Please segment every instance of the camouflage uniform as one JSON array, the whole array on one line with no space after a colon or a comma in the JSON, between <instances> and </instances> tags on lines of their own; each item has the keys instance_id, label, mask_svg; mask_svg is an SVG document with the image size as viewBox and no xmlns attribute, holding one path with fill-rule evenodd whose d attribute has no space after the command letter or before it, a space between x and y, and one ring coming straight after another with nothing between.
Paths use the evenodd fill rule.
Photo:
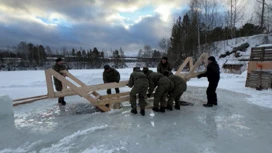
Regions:
<instances>
[{"instance_id":1,"label":"camouflage uniform","mask_svg":"<svg viewBox=\"0 0 272 153\"><path fill-rule=\"evenodd\" d=\"M168 90L171 89L172 85L171 86L171 81L167 76L163 76L165 75L159 73L153 72L149 70L149 73L148 71L147 76L149 80L149 87L148 94L152 94L154 90L155 87L157 86L154 97L153 107L154 109L158 109L160 104L161 107L160 108L163 109L166 107L166 98L168 94Z\"/></svg>"},{"instance_id":2,"label":"camouflage uniform","mask_svg":"<svg viewBox=\"0 0 272 153\"><path fill-rule=\"evenodd\" d=\"M173 102L175 99L175 108L178 109L180 108L180 98L184 91L185 92L187 89L187 85L183 78L180 77L175 75L169 75L169 77L172 82L174 86L174 87L169 93L168 101L167 104L167 108L171 108L169 109L171 110L173 106Z\"/></svg>"},{"instance_id":3,"label":"camouflage uniform","mask_svg":"<svg viewBox=\"0 0 272 153\"><path fill-rule=\"evenodd\" d=\"M130 92L130 101L132 109L136 109L137 107L136 100L136 96L138 93L139 101L139 105L142 111L143 110L144 110L147 103L146 104L145 98L148 87L149 84L148 79L144 73L142 71L138 70L134 70L134 71L130 76L130 78L128 84L129 87L133 87Z\"/></svg>"},{"instance_id":4,"label":"camouflage uniform","mask_svg":"<svg viewBox=\"0 0 272 153\"><path fill-rule=\"evenodd\" d=\"M116 69L112 68L110 68L109 72L108 72L104 70L103 75L103 79L104 83L118 82L117 83L120 81L120 74ZM107 89L107 94L111 94L111 89ZM115 88L116 93L119 93L119 91L120 93L119 88Z\"/></svg>"},{"instance_id":5,"label":"camouflage uniform","mask_svg":"<svg viewBox=\"0 0 272 153\"><path fill-rule=\"evenodd\" d=\"M60 74L63 75L60 71L65 70L66 70L66 69L65 65L55 63L57 64L53 65L52 69L53 69ZM54 77L53 79L54 81L55 89L58 91L62 91L63 88L62 83L62 82L58 80L58 79ZM59 103L65 103L64 98L65 97L59 97L58 100Z\"/></svg>"},{"instance_id":6,"label":"camouflage uniform","mask_svg":"<svg viewBox=\"0 0 272 153\"><path fill-rule=\"evenodd\" d=\"M157 72L162 74L166 71L167 71L171 72L172 68L171 64L167 61L165 61L167 62L163 64L161 61L157 67Z\"/></svg>"}]
</instances>

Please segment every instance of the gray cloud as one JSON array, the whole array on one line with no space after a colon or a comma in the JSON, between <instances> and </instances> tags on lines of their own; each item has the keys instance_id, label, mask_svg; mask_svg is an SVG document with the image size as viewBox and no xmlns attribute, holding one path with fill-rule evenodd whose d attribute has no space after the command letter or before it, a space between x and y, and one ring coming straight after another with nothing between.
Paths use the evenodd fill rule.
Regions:
<instances>
[{"instance_id":1,"label":"gray cloud","mask_svg":"<svg viewBox=\"0 0 272 153\"><path fill-rule=\"evenodd\" d=\"M87 49L96 47L107 51L122 48L125 52L130 50L130 54L134 54L146 44L148 44L155 48L158 48L158 42L164 37L169 37L171 33L172 21L169 24L161 20L159 14L155 13L151 16L143 18L140 22L131 25L129 29L124 28L123 24L115 24L123 20L116 20L114 24L105 20L109 16L117 13L118 8L123 5L123 7L137 6L141 7L146 4L141 1L129 0L125 2L120 0L118 1L102 1L88 0L90 1L82 0L75 1L73 0L44 1L30 0L20 1L16 0L0 1L5 8L6 9L0 8L0 14L4 14L0 20L0 47L13 46L17 45L20 41L24 41L60 49L63 47L70 48L74 47L77 48L81 47ZM161 3L160 1L156 1L153 5L157 5ZM48 22L52 24L52 25L45 24L40 21Z\"/></svg>"}]
</instances>

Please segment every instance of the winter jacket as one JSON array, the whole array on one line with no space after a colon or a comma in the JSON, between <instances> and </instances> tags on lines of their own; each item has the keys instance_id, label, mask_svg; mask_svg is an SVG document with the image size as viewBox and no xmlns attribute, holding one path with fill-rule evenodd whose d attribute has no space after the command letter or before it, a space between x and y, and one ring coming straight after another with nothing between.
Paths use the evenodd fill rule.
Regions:
<instances>
[{"instance_id":1,"label":"winter jacket","mask_svg":"<svg viewBox=\"0 0 272 153\"><path fill-rule=\"evenodd\" d=\"M63 75L60 71L65 70L66 70L66 69L65 65L60 65L56 63L56 64L52 66L52 70L53 69L60 74ZM61 90L62 90L62 85L61 81L60 81L56 78L54 76L53 80L54 78L54 84L56 88L58 91Z\"/></svg>"},{"instance_id":2,"label":"winter jacket","mask_svg":"<svg viewBox=\"0 0 272 153\"><path fill-rule=\"evenodd\" d=\"M198 78L203 77L207 77L208 81L211 82L218 82L220 78L220 69L218 64L216 63L218 62L213 61L215 62L213 62L209 64L208 64L206 72L199 75L198 74Z\"/></svg>"},{"instance_id":3,"label":"winter jacket","mask_svg":"<svg viewBox=\"0 0 272 153\"><path fill-rule=\"evenodd\" d=\"M171 80L167 77L161 74L162 73L158 73L150 71L149 71L147 75L147 76L149 80L149 86L148 93L151 94L153 93L155 87L158 86L166 86L164 87L168 89L166 90L171 90L171 89L173 86Z\"/></svg>"},{"instance_id":4,"label":"winter jacket","mask_svg":"<svg viewBox=\"0 0 272 153\"><path fill-rule=\"evenodd\" d=\"M104 83L117 82L121 81L120 80L120 74L116 69L112 68L111 67L109 72L108 72L104 70L103 75L103 79Z\"/></svg>"},{"instance_id":5,"label":"winter jacket","mask_svg":"<svg viewBox=\"0 0 272 153\"><path fill-rule=\"evenodd\" d=\"M142 88L147 88L149 86L149 82L147 77L143 72L139 70L135 70L130 76L128 84L129 87Z\"/></svg>"},{"instance_id":6,"label":"winter jacket","mask_svg":"<svg viewBox=\"0 0 272 153\"><path fill-rule=\"evenodd\" d=\"M162 74L165 72L163 71L167 71L171 72L172 68L171 64L167 61L163 64L162 62L159 63L157 68L157 72Z\"/></svg>"},{"instance_id":7,"label":"winter jacket","mask_svg":"<svg viewBox=\"0 0 272 153\"><path fill-rule=\"evenodd\" d=\"M173 86L174 86L172 91L175 90L182 90L180 91L185 92L187 89L187 85L183 78L180 77L176 75L170 75L169 77L171 80L173 84Z\"/></svg>"}]
</instances>

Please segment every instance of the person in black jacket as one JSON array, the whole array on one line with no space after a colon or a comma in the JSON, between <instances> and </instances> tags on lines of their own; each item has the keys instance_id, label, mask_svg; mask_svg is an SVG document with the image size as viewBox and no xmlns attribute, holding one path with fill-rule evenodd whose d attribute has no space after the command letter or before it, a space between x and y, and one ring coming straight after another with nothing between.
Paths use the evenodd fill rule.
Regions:
<instances>
[{"instance_id":1,"label":"person in black jacket","mask_svg":"<svg viewBox=\"0 0 272 153\"><path fill-rule=\"evenodd\" d=\"M212 107L213 105L217 105L217 98L216 89L218 85L218 83L220 79L220 69L218 64L214 56L210 56L208 59L208 63L206 72L199 75L198 74L198 78L205 77L208 79L209 83L208 87L206 91L207 97L207 104L203 104L204 107Z\"/></svg>"}]
</instances>

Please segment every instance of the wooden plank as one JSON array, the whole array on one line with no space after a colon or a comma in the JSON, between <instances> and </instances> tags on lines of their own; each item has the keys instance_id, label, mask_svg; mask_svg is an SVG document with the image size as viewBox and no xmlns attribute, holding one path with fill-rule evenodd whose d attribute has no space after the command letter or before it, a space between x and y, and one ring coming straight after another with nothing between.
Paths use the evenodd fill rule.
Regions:
<instances>
[{"instance_id":1,"label":"wooden plank","mask_svg":"<svg viewBox=\"0 0 272 153\"><path fill-rule=\"evenodd\" d=\"M50 73L55 77L61 81L65 82L65 84L66 84L79 95L85 98L92 104L96 102L97 100L93 98L87 93L82 89L81 89L69 81L67 80L61 75L55 71L53 70L49 70ZM111 110L107 107L103 106L96 106L100 109L105 112Z\"/></svg>"},{"instance_id":2,"label":"wooden plank","mask_svg":"<svg viewBox=\"0 0 272 153\"><path fill-rule=\"evenodd\" d=\"M128 96L129 96L129 93L131 92L125 92L123 93L113 94L101 96L100 99L101 100L110 99L119 97Z\"/></svg>"},{"instance_id":3,"label":"wooden plank","mask_svg":"<svg viewBox=\"0 0 272 153\"><path fill-rule=\"evenodd\" d=\"M78 84L82 86L86 86L86 84L81 81L73 75L67 71L65 70L60 71L65 74L71 79Z\"/></svg>"},{"instance_id":4,"label":"wooden plank","mask_svg":"<svg viewBox=\"0 0 272 153\"><path fill-rule=\"evenodd\" d=\"M42 97L31 99L26 99L21 101L17 101L13 103L13 106L17 106L20 105L34 102L39 100L46 99L48 98L46 94L44 97Z\"/></svg>"},{"instance_id":5,"label":"wooden plank","mask_svg":"<svg viewBox=\"0 0 272 153\"><path fill-rule=\"evenodd\" d=\"M118 83L112 83L102 84L94 85L83 87L79 87L77 88L81 89L85 91L89 91L86 93L92 93L90 92L101 90L105 90L111 88L115 88L127 86L128 81L121 81ZM66 89L68 90L64 90L61 92L55 92L56 97L62 97L66 95L69 96L75 95L76 93L71 89Z\"/></svg>"},{"instance_id":6,"label":"wooden plank","mask_svg":"<svg viewBox=\"0 0 272 153\"><path fill-rule=\"evenodd\" d=\"M189 61L192 61L192 57L187 57L184 61L176 72L175 74L177 74L181 73L181 72Z\"/></svg>"},{"instance_id":7,"label":"wooden plank","mask_svg":"<svg viewBox=\"0 0 272 153\"><path fill-rule=\"evenodd\" d=\"M130 97L128 96L124 97L122 97L114 99L107 99L98 101L97 100L94 104L98 106L108 104L118 103L126 101L129 101Z\"/></svg>"},{"instance_id":8,"label":"wooden plank","mask_svg":"<svg viewBox=\"0 0 272 153\"><path fill-rule=\"evenodd\" d=\"M46 96L47 98L47 95L38 95L40 96L27 97L26 98L14 99L13 102L25 100L30 99L36 98L45 97Z\"/></svg>"},{"instance_id":9,"label":"wooden plank","mask_svg":"<svg viewBox=\"0 0 272 153\"><path fill-rule=\"evenodd\" d=\"M198 66L199 68L199 64L200 66L204 60L205 61L208 57L208 54L207 53L203 53L199 58L196 63L195 63L193 67L189 72L190 73L186 75L184 79L187 81L191 80L190 79L190 78L195 77L196 74L193 72L195 71Z\"/></svg>"},{"instance_id":10,"label":"wooden plank","mask_svg":"<svg viewBox=\"0 0 272 153\"><path fill-rule=\"evenodd\" d=\"M47 93L49 94L47 94L49 98L54 98L55 97L53 85L52 77L50 73L50 70L45 70L45 74L47 87Z\"/></svg>"}]
</instances>

